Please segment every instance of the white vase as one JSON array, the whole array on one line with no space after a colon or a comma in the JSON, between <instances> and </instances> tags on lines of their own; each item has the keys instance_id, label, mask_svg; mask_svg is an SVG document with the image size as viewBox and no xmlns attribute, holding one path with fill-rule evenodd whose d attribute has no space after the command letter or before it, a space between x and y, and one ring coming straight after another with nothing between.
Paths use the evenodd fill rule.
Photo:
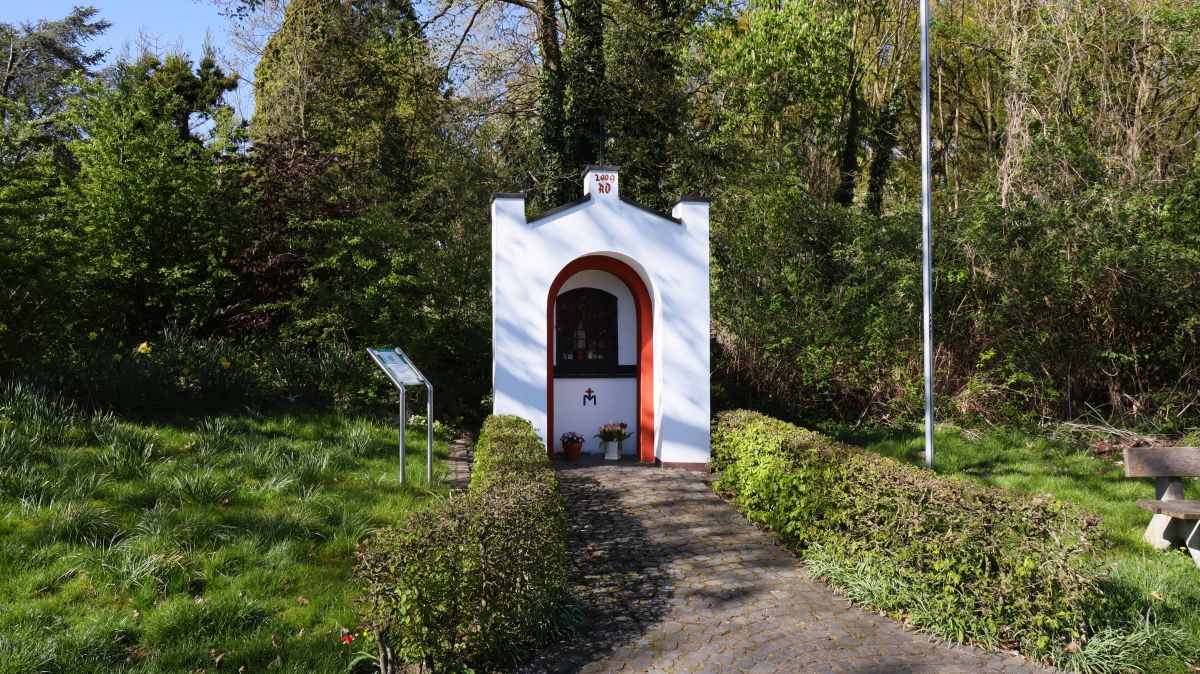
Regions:
<instances>
[{"instance_id":1,"label":"white vase","mask_svg":"<svg viewBox=\"0 0 1200 674\"><path fill-rule=\"evenodd\" d=\"M620 458L619 445L618 441L606 441L602 443L605 452L604 456L605 460L615 461Z\"/></svg>"}]
</instances>

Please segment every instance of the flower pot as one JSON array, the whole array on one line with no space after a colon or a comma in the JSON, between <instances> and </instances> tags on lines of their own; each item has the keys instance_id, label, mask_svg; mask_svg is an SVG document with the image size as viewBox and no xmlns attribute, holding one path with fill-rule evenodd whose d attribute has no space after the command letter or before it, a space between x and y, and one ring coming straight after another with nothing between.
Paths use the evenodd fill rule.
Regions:
<instances>
[{"instance_id":1,"label":"flower pot","mask_svg":"<svg viewBox=\"0 0 1200 674\"><path fill-rule=\"evenodd\" d=\"M620 441L604 441L602 443L605 453L604 458L607 460L614 461L620 458Z\"/></svg>"},{"instance_id":2,"label":"flower pot","mask_svg":"<svg viewBox=\"0 0 1200 674\"><path fill-rule=\"evenodd\" d=\"M582 443L576 442L572 443L562 443L563 454L565 459L569 461L577 461L581 458Z\"/></svg>"}]
</instances>

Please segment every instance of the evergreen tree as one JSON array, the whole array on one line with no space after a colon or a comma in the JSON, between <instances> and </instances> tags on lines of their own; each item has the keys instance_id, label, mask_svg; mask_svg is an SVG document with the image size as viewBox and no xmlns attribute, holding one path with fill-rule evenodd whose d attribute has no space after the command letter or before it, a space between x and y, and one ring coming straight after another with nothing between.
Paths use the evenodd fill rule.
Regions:
<instances>
[{"instance_id":1,"label":"evergreen tree","mask_svg":"<svg viewBox=\"0 0 1200 674\"><path fill-rule=\"evenodd\" d=\"M0 121L0 351L0 365L11 361L17 353L38 350L42 344L61 337L61 322L69 319L70 308L61 300L63 279L70 275L64 238L63 203L56 197L59 187L73 176L78 167L66 146L80 131L63 113L70 101L78 97L80 85L90 79L105 53L87 45L110 27L93 7L77 7L61 20L19 24L0 23Z\"/></svg>"}]
</instances>

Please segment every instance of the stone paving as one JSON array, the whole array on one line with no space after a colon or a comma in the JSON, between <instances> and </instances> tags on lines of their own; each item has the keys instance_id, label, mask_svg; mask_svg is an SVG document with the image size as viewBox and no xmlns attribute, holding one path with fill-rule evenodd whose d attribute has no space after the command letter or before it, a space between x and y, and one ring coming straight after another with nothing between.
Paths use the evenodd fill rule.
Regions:
<instances>
[{"instance_id":1,"label":"stone paving","mask_svg":"<svg viewBox=\"0 0 1200 674\"><path fill-rule=\"evenodd\" d=\"M470 476L470 467L473 456L473 446L465 440L457 439L450 443L447 474L445 478L446 483L452 490L463 490L467 488Z\"/></svg>"},{"instance_id":2,"label":"stone paving","mask_svg":"<svg viewBox=\"0 0 1200 674\"><path fill-rule=\"evenodd\" d=\"M586 621L580 637L550 649L519 672L1047 672L1017 656L939 643L874 613L853 606L807 574L793 555L783 550L712 492L703 474L643 466L624 461L613 465L588 458L578 464L558 463L570 516L572 554Z\"/></svg>"}]
</instances>

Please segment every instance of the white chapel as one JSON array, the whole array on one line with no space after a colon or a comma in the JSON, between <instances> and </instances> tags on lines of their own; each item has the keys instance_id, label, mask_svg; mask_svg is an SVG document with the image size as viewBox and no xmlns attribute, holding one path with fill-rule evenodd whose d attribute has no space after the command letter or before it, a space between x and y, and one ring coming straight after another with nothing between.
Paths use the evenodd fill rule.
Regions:
<instances>
[{"instance_id":1,"label":"white chapel","mask_svg":"<svg viewBox=\"0 0 1200 674\"><path fill-rule=\"evenodd\" d=\"M527 219L523 193L496 193L491 204L492 236L493 354L494 413L524 416L540 431L551 455L558 450L558 437L571 430L586 438L585 452L598 452L597 429L607 422L626 423L632 436L622 444L625 459L698 469L709 460L710 397L709 200L686 197L677 201L667 215L620 197L619 169L609 166L590 166L585 170L583 198Z\"/></svg>"}]
</instances>

